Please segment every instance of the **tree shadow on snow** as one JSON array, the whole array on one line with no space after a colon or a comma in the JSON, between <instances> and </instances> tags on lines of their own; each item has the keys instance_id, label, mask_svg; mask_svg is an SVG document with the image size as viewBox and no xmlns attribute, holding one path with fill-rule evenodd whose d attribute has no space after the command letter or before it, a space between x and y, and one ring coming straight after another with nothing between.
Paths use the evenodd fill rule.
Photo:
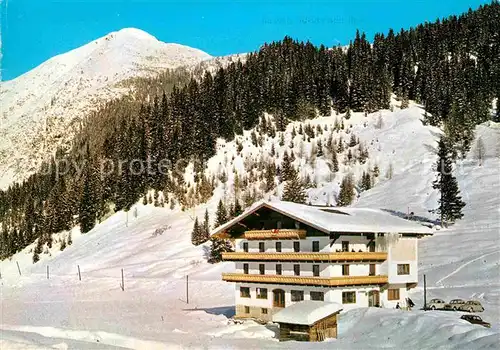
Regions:
<instances>
[{"instance_id":1,"label":"tree shadow on snow","mask_svg":"<svg viewBox=\"0 0 500 350\"><path fill-rule=\"evenodd\" d=\"M382 208L381 210L385 211L391 214L392 215L397 216L406 220L419 222L423 225L429 227L433 225L439 225L439 219L431 219L423 216L413 215L408 216L408 213L403 212L390 209L386 209Z\"/></svg>"},{"instance_id":2,"label":"tree shadow on snow","mask_svg":"<svg viewBox=\"0 0 500 350\"><path fill-rule=\"evenodd\" d=\"M188 309L183 309L186 311L203 311L209 314L218 315L222 315L228 318L234 317L235 313L235 307L233 306L223 306L221 307L206 308Z\"/></svg>"}]
</instances>

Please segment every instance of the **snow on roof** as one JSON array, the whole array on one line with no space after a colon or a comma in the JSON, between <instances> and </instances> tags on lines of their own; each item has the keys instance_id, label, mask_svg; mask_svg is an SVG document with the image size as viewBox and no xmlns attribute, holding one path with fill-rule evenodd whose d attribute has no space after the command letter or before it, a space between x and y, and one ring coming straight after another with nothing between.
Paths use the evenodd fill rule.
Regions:
<instances>
[{"instance_id":1,"label":"snow on roof","mask_svg":"<svg viewBox=\"0 0 500 350\"><path fill-rule=\"evenodd\" d=\"M385 232L400 233L423 234L432 234L432 230L422 225L393 215L380 209L362 208L315 206L282 201L277 201L269 202L261 201L256 203L239 216L213 230L211 234L216 234L222 232L262 207L266 207L298 220L326 233L333 232Z\"/></svg>"},{"instance_id":2,"label":"snow on roof","mask_svg":"<svg viewBox=\"0 0 500 350\"><path fill-rule=\"evenodd\" d=\"M307 300L305 301L298 302L281 310L273 315L273 322L282 323L287 323L305 325L311 325L324 318L341 311L342 307L340 304L328 302Z\"/></svg>"}]
</instances>

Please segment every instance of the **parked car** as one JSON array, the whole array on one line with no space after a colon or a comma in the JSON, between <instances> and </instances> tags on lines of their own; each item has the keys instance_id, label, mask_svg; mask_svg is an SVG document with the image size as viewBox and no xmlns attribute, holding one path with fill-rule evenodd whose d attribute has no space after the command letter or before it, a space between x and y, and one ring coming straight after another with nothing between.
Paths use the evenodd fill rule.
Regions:
<instances>
[{"instance_id":1,"label":"parked car","mask_svg":"<svg viewBox=\"0 0 500 350\"><path fill-rule=\"evenodd\" d=\"M443 310L450 310L457 311L461 306L465 304L465 301L461 299L453 299L448 303L444 305Z\"/></svg>"},{"instance_id":2,"label":"parked car","mask_svg":"<svg viewBox=\"0 0 500 350\"><path fill-rule=\"evenodd\" d=\"M425 308L432 310L436 310L443 309L444 305L446 304L444 300L435 298L437 299L432 299L427 303L427 307Z\"/></svg>"},{"instance_id":3,"label":"parked car","mask_svg":"<svg viewBox=\"0 0 500 350\"><path fill-rule=\"evenodd\" d=\"M461 318L462 319L471 323L472 324L476 324L489 328L491 327L491 324L483 320L482 319L480 316L475 315L465 314L466 315L462 315Z\"/></svg>"},{"instance_id":4,"label":"parked car","mask_svg":"<svg viewBox=\"0 0 500 350\"><path fill-rule=\"evenodd\" d=\"M480 312L484 311L484 308L480 302L478 301L468 300L465 304L461 305L458 309L460 311L466 311L471 313L474 312Z\"/></svg>"}]
</instances>

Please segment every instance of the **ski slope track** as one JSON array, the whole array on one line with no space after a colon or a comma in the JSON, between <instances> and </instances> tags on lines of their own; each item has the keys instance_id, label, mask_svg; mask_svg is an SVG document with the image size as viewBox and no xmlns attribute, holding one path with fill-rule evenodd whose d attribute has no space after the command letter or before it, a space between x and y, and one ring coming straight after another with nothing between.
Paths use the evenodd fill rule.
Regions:
<instances>
[{"instance_id":1,"label":"ski slope track","mask_svg":"<svg viewBox=\"0 0 500 350\"><path fill-rule=\"evenodd\" d=\"M136 204L129 213L117 212L83 236L76 227L72 230L73 244L60 252L58 240L68 232L55 235L53 249L45 248L39 263L31 264L33 244L6 261L0 262L1 296L0 347L11 349L169 349L173 348L216 349L323 349L327 347L344 349L497 349L500 335L500 199L498 195L500 188L500 125L490 122L476 127L476 138L481 137L486 153L482 165L478 163L474 142L468 157L457 162L456 174L466 206L463 219L447 228L437 226L437 217L428 211L436 207L438 193L432 189L436 147L441 130L421 124L423 108L412 103L408 109L400 110L394 100L394 111L385 110L365 116L354 112L349 120L344 120L346 129L354 133L369 149L369 161L365 164L346 165L343 154L339 154L340 170L333 178L329 176L326 160L319 156L314 165L299 156L299 146L307 155L313 145L309 141L300 147L300 134L294 142L295 164L303 175L309 173L317 186L308 190L309 200L315 204L333 204L343 175L350 172L358 179L362 171L377 165L381 171L373 188L358 195L353 206L381 208L401 217L410 211L423 223L435 229L435 235L419 241L420 284L411 295L417 306L413 311L367 308L353 310L340 315L338 338L325 343L278 342L276 335L278 330L275 324L262 325L249 321L234 324L234 285L221 281L221 273L231 271L232 263L207 264L208 243L195 247L189 240L195 216L202 218L206 208L213 219L219 198L232 198L233 169L244 174L245 163L267 155L274 143L279 162L292 137L292 127L298 127L299 121L287 127L284 146L279 146L279 136L265 138L262 147L252 146L249 130L237 138L244 146L238 155L235 142L218 141L217 153L208 163L207 174L216 174L227 169L228 182L218 186L209 202L186 211ZM461 312L422 311L423 295L422 274L427 278L427 298L458 298L479 300L487 310L479 314L493 326L489 329L460 320ZM338 116L334 114L306 122L330 130ZM275 191L264 195L266 200L275 200L283 192L282 184ZM192 181L191 165L186 171L186 181ZM325 145L329 131L319 136ZM348 142L348 135L342 130L338 135ZM157 228L165 229L162 235L153 235ZM121 287L121 268L124 272L124 291ZM383 126L378 125L379 115L383 118ZM190 292L187 304L186 284Z\"/></svg>"},{"instance_id":2,"label":"ski slope track","mask_svg":"<svg viewBox=\"0 0 500 350\"><path fill-rule=\"evenodd\" d=\"M105 102L130 92L128 88L118 87L120 82L132 77L145 76L153 76L167 69L183 66L194 66L212 57L202 51L181 45L164 43L149 34L138 29L127 28L109 34L72 51L52 58L16 79L0 83L0 189L5 188L14 181L22 181L39 167L42 161L50 157L55 151L58 145L67 146L78 129L80 121L90 112Z\"/></svg>"}]
</instances>

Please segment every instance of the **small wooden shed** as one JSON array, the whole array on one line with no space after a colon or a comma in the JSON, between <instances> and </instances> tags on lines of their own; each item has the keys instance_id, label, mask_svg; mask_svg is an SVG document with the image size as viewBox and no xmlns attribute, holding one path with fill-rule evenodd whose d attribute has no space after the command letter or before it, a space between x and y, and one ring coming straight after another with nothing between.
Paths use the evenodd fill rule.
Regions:
<instances>
[{"instance_id":1,"label":"small wooden shed","mask_svg":"<svg viewBox=\"0 0 500 350\"><path fill-rule=\"evenodd\" d=\"M327 338L337 338L337 327L338 315L342 310L342 306L336 303L308 300L299 302L287 307L273 315L273 322L278 323L280 328L280 341L290 340L307 341L322 341Z\"/></svg>"}]
</instances>

